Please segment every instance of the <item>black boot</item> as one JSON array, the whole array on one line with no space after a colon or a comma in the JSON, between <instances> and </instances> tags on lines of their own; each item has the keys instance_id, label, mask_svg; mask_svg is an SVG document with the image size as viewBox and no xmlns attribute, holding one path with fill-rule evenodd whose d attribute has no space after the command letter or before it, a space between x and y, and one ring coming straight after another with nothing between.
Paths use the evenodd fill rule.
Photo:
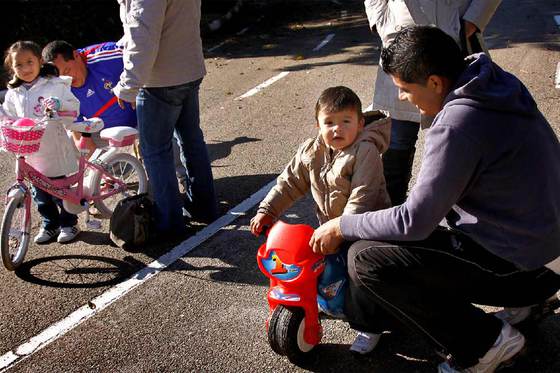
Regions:
<instances>
[{"instance_id":1,"label":"black boot","mask_svg":"<svg viewBox=\"0 0 560 373\"><path fill-rule=\"evenodd\" d=\"M403 150L389 149L383 154L382 158L384 170L384 175L386 180L387 190L392 202L393 206L399 205L405 202L409 183L412 173L412 167L416 148L412 147L411 149Z\"/></svg>"}]
</instances>

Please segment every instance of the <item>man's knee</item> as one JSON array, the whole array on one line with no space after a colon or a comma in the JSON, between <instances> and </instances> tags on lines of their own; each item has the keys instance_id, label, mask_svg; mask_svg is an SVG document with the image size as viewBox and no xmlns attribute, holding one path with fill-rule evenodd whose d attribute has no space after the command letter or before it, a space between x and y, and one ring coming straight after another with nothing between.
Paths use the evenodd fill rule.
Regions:
<instances>
[{"instance_id":1,"label":"man's knee","mask_svg":"<svg viewBox=\"0 0 560 373\"><path fill-rule=\"evenodd\" d=\"M371 274L375 269L375 263L370 260L373 253L374 253L376 246L381 245L381 242L360 240L355 242L349 247L347 259L348 263L348 272L351 282L357 283L361 277L367 273Z\"/></svg>"}]
</instances>

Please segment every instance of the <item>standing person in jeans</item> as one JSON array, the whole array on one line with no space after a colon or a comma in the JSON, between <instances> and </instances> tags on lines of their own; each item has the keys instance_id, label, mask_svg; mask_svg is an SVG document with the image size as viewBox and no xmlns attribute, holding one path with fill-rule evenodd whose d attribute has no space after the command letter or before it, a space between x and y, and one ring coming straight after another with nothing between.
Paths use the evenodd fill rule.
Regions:
<instances>
[{"instance_id":1,"label":"standing person in jeans","mask_svg":"<svg viewBox=\"0 0 560 373\"><path fill-rule=\"evenodd\" d=\"M124 102L136 103L141 151L154 194L156 205L156 220L159 232L166 233L182 232L185 228L181 209L184 204L180 197L174 170L172 143L174 131L178 134L187 168L191 181L192 203L185 206L195 220L211 223L217 216L217 206L210 162L199 120L199 86L206 72L204 62L200 32L201 0L159 0L155 1L119 0L124 31L123 46L124 70L118 83L113 90L120 104Z\"/></svg>"},{"instance_id":2,"label":"standing person in jeans","mask_svg":"<svg viewBox=\"0 0 560 373\"><path fill-rule=\"evenodd\" d=\"M463 59L460 49L452 38L439 29L431 26L410 26L397 34L394 41L380 53L383 67L400 91L400 97L418 106L422 114L436 117L427 131L421 169L417 181L404 204L387 209L336 218L320 226L310 241L314 251L330 255L343 240L364 240L353 243L348 252L349 285L344 312L355 327L371 332L383 331L394 318L423 334L449 359L439 367L442 373L470 367L469 372L492 372L503 363L515 357L525 344L525 337L509 323L521 321L506 317L501 320L477 307L472 303L506 307L526 307L544 302L560 289L560 146L556 135L526 88L516 77L503 70L482 53ZM447 228L437 227L444 217Z\"/></svg>"},{"instance_id":3,"label":"standing person in jeans","mask_svg":"<svg viewBox=\"0 0 560 373\"><path fill-rule=\"evenodd\" d=\"M66 41L56 40L47 44L42 51L43 60L56 66L60 74L72 77L72 92L80 101L80 119L94 117L100 117L104 123L104 128L110 128L116 126L124 126L137 127L136 111L128 103L122 108L117 105L117 99L112 90L115 84L120 80L120 76L123 71L123 54L122 49L116 42L105 42L88 46L84 48L76 49ZM175 161L176 175L184 190L188 190L189 179L185 168L182 164L180 157L180 150L177 139L174 138L173 148ZM104 145L98 133L90 134L73 134L77 142L83 136L91 155L99 144Z\"/></svg>"},{"instance_id":4,"label":"standing person in jeans","mask_svg":"<svg viewBox=\"0 0 560 373\"><path fill-rule=\"evenodd\" d=\"M483 31L502 0L431 0L427 1L415 0L365 0L364 3L371 31L377 31L385 48L392 41L399 30L410 25L435 25L451 36L460 45L462 31L468 38L477 31ZM393 84L390 77L379 67L377 74L372 108L387 111L392 118L392 128L389 149L383 156L383 166L389 194L394 205L399 205L405 201L412 168L420 124L424 127L429 124L431 118L422 116L415 106L407 102L403 102L398 99L398 90Z\"/></svg>"}]
</instances>

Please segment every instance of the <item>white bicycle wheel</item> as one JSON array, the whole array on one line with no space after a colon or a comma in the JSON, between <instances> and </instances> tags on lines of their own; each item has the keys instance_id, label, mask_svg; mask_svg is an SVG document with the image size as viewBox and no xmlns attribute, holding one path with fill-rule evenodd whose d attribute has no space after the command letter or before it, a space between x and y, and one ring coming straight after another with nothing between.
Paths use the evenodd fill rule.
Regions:
<instances>
[{"instance_id":1,"label":"white bicycle wheel","mask_svg":"<svg viewBox=\"0 0 560 373\"><path fill-rule=\"evenodd\" d=\"M6 268L11 271L15 270L23 261L28 250L30 235L31 220L29 208L26 205L30 203L28 195L23 197L9 198L4 214L0 231L0 249L3 263Z\"/></svg>"},{"instance_id":2,"label":"white bicycle wheel","mask_svg":"<svg viewBox=\"0 0 560 373\"><path fill-rule=\"evenodd\" d=\"M97 200L93 203L101 215L105 218L110 218L118 202L125 197L147 192L148 185L146 173L142 164L138 159L131 155L126 153L109 153L106 155L102 155L100 161L106 165L106 172L112 176L126 184L127 188L121 192L104 199ZM97 196L115 189L116 187L112 181L103 173L97 171L93 173L89 186L93 196Z\"/></svg>"}]
</instances>

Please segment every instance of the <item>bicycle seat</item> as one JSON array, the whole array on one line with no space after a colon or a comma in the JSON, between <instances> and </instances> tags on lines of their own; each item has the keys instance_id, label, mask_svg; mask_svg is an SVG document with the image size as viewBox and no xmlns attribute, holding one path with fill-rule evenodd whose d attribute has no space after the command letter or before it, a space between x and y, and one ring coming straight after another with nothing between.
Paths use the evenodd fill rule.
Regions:
<instances>
[{"instance_id":1,"label":"bicycle seat","mask_svg":"<svg viewBox=\"0 0 560 373\"><path fill-rule=\"evenodd\" d=\"M135 139L137 138L138 132L136 128L125 126L110 127L112 128L103 129L100 133L101 138L108 141L111 146L119 147L126 146L134 144Z\"/></svg>"}]
</instances>

